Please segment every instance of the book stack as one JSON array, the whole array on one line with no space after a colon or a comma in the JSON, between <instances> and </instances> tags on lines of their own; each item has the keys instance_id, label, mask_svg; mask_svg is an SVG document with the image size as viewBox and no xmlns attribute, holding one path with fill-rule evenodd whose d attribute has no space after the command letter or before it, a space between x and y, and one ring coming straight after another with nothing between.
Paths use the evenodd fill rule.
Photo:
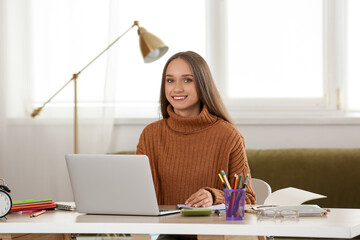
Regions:
<instances>
[{"instance_id":1,"label":"book stack","mask_svg":"<svg viewBox=\"0 0 360 240\"><path fill-rule=\"evenodd\" d=\"M52 199L34 200L30 199L32 200L13 201L12 204L13 204L10 212L23 212L21 213L27 212L38 211L48 209L55 209L56 205L56 204Z\"/></svg>"},{"instance_id":2,"label":"book stack","mask_svg":"<svg viewBox=\"0 0 360 240\"><path fill-rule=\"evenodd\" d=\"M74 202L57 202L56 204L56 208L59 210L73 211L76 210L76 207Z\"/></svg>"}]
</instances>

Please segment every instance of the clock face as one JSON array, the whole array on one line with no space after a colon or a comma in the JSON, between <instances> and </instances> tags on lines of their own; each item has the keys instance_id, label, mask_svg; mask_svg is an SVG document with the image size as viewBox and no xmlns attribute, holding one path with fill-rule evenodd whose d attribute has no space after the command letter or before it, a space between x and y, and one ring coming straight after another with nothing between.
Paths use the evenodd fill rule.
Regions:
<instances>
[{"instance_id":1,"label":"clock face","mask_svg":"<svg viewBox=\"0 0 360 240\"><path fill-rule=\"evenodd\" d=\"M9 195L6 192L0 191L0 218L5 216L10 212L12 205L11 199Z\"/></svg>"}]
</instances>

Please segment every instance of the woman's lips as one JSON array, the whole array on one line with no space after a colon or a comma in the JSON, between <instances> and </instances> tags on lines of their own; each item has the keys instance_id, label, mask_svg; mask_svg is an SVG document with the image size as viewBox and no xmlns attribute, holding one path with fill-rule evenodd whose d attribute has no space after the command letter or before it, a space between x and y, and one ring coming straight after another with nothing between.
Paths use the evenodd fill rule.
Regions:
<instances>
[{"instance_id":1,"label":"woman's lips","mask_svg":"<svg viewBox=\"0 0 360 240\"><path fill-rule=\"evenodd\" d=\"M176 101L180 101L185 100L187 96L172 96L172 98Z\"/></svg>"}]
</instances>

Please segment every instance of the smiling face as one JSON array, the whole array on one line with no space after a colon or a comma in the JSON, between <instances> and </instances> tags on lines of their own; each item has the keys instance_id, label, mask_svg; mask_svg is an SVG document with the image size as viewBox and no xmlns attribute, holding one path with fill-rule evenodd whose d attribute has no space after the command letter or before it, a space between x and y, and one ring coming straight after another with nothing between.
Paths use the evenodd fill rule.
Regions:
<instances>
[{"instance_id":1,"label":"smiling face","mask_svg":"<svg viewBox=\"0 0 360 240\"><path fill-rule=\"evenodd\" d=\"M190 117L197 116L200 112L200 101L197 93L195 80L191 69L189 64L185 60L180 58L177 58L170 62L166 70L165 83L165 94L167 99L174 109L174 112L179 115L185 117Z\"/></svg>"}]
</instances>

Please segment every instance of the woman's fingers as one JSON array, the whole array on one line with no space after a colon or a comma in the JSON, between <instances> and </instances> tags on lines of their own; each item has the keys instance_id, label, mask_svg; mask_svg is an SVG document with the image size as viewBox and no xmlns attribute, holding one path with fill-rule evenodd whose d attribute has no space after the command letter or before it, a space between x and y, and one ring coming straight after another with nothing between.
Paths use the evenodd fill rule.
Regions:
<instances>
[{"instance_id":1,"label":"woman's fingers","mask_svg":"<svg viewBox=\"0 0 360 240\"><path fill-rule=\"evenodd\" d=\"M185 202L186 205L196 207L207 207L212 206L213 202L212 196L210 192L204 189L200 189L200 190L190 196Z\"/></svg>"}]
</instances>

